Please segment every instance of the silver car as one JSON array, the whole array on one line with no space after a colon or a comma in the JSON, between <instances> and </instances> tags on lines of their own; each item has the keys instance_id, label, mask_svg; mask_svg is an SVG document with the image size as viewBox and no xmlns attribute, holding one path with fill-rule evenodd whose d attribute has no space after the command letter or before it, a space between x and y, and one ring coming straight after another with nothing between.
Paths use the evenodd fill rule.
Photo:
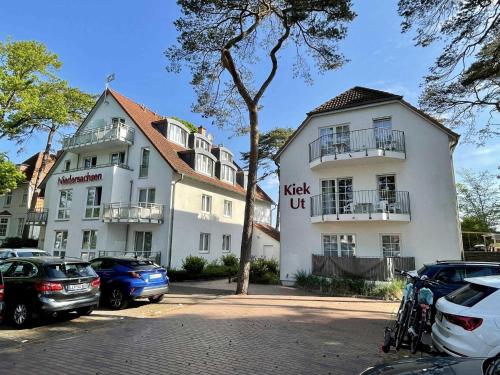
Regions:
<instances>
[{"instance_id":1,"label":"silver car","mask_svg":"<svg viewBox=\"0 0 500 375\"><path fill-rule=\"evenodd\" d=\"M10 249L6 248L4 249L0 249L0 260L6 259L8 258L23 257L26 257L50 256L51 255L42 250L34 248L26 248Z\"/></svg>"}]
</instances>

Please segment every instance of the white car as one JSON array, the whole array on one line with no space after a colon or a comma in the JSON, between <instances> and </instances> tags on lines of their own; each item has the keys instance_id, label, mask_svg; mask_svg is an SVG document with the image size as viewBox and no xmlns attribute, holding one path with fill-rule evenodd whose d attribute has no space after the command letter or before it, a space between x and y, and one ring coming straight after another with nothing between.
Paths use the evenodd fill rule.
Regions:
<instances>
[{"instance_id":1,"label":"white car","mask_svg":"<svg viewBox=\"0 0 500 375\"><path fill-rule=\"evenodd\" d=\"M469 284L439 299L436 305L436 318L432 328L432 340L435 348L440 351L456 357L494 357L500 354L500 276L485 276L465 279Z\"/></svg>"},{"instance_id":2,"label":"white car","mask_svg":"<svg viewBox=\"0 0 500 375\"><path fill-rule=\"evenodd\" d=\"M0 248L0 260L15 257L27 257L46 256L50 256L50 254L42 250L33 248L28 248L8 249L4 249Z\"/></svg>"}]
</instances>

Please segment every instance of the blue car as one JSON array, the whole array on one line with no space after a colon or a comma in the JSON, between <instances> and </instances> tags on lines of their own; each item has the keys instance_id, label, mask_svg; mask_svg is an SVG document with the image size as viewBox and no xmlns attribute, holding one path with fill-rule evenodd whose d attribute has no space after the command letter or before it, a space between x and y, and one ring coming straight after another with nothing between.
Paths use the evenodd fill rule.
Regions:
<instances>
[{"instance_id":1,"label":"blue car","mask_svg":"<svg viewBox=\"0 0 500 375\"><path fill-rule=\"evenodd\" d=\"M101 279L101 298L103 302L108 304L112 309L121 309L126 307L131 300L142 298L148 298L150 302L157 303L161 301L169 289L169 279L165 269L157 265L152 261L147 259L143 259L122 257L101 257L90 260L90 263Z\"/></svg>"}]
</instances>

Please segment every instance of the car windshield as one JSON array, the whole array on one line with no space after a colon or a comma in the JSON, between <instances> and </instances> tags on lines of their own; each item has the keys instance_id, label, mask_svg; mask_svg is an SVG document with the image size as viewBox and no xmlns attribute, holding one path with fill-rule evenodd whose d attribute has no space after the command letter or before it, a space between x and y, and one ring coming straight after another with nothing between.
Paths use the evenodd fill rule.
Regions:
<instances>
[{"instance_id":1,"label":"car windshield","mask_svg":"<svg viewBox=\"0 0 500 375\"><path fill-rule=\"evenodd\" d=\"M64 278L87 277L96 276L96 273L88 263L63 263L61 264L52 264L45 266L46 271L50 279L51 278L57 279Z\"/></svg>"},{"instance_id":2,"label":"car windshield","mask_svg":"<svg viewBox=\"0 0 500 375\"><path fill-rule=\"evenodd\" d=\"M476 284L469 284L451 293L445 297L450 302L466 307L471 307L473 306L491 294L498 290L492 287Z\"/></svg>"}]
</instances>

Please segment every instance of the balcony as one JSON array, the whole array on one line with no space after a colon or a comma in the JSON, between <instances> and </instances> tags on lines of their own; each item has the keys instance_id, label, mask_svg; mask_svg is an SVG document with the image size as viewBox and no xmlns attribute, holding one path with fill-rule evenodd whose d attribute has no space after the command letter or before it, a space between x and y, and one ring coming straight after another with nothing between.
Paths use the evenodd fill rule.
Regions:
<instances>
[{"instance_id":1,"label":"balcony","mask_svg":"<svg viewBox=\"0 0 500 375\"><path fill-rule=\"evenodd\" d=\"M46 225L48 216L48 209L35 209L27 211L27 215L26 220L26 224L37 225Z\"/></svg>"},{"instance_id":2,"label":"balcony","mask_svg":"<svg viewBox=\"0 0 500 375\"><path fill-rule=\"evenodd\" d=\"M405 139L403 131L375 128L365 129L324 135L309 144L309 158L310 168L316 168L329 167L335 165L362 160L365 162L369 160L379 160L383 159L402 160L406 159Z\"/></svg>"},{"instance_id":3,"label":"balcony","mask_svg":"<svg viewBox=\"0 0 500 375\"><path fill-rule=\"evenodd\" d=\"M329 193L312 196L311 199L310 214L312 223L331 222L375 221L409 222L411 218L410 213L410 204L409 193L404 191L372 190L364 190L362 191L354 191L339 193Z\"/></svg>"},{"instance_id":4,"label":"balcony","mask_svg":"<svg viewBox=\"0 0 500 375\"><path fill-rule=\"evenodd\" d=\"M164 206L159 204L149 203L109 203L104 205L103 221L107 223L141 223L162 224L164 220Z\"/></svg>"},{"instance_id":5,"label":"balcony","mask_svg":"<svg viewBox=\"0 0 500 375\"><path fill-rule=\"evenodd\" d=\"M96 150L115 146L132 145L134 141L134 136L135 132L133 128L123 124L111 124L106 126L86 130L63 138L63 149L66 150L80 149L91 150Z\"/></svg>"}]
</instances>

